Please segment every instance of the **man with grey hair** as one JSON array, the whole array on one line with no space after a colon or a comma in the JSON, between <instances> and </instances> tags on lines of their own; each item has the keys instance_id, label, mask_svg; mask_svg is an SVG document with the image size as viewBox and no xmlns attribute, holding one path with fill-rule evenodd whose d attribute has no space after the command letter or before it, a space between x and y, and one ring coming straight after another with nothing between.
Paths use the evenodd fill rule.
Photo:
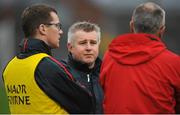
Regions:
<instances>
[{"instance_id":1,"label":"man with grey hair","mask_svg":"<svg viewBox=\"0 0 180 115\"><path fill-rule=\"evenodd\" d=\"M165 29L165 11L161 7L156 4L151 2L147 2L138 6L134 11L130 23L131 33L127 34L121 35L116 38L111 42L102 62L102 65L100 75L100 81L104 91L104 96L103 107L105 113L134 113L138 114L143 113L180 113L180 61L179 56L168 50L165 45L161 40L163 34Z\"/></svg>"},{"instance_id":2,"label":"man with grey hair","mask_svg":"<svg viewBox=\"0 0 180 115\"><path fill-rule=\"evenodd\" d=\"M94 104L91 109L92 109L91 113L102 113L102 106L103 94L102 89L99 83L99 75L101 63L101 61L99 57L98 59L100 40L100 29L96 24L84 21L82 22L77 22L72 25L69 29L68 34L68 40L67 45L69 53L68 58L64 61L62 61L64 64L75 78L81 85L85 87L85 90L89 92L93 97L93 100Z\"/></svg>"}]
</instances>

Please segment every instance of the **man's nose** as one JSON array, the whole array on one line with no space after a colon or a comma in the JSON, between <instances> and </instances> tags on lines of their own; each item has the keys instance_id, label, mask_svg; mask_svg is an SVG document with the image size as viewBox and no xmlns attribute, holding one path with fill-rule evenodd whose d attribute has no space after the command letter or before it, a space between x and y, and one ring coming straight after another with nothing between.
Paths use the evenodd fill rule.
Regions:
<instances>
[{"instance_id":1,"label":"man's nose","mask_svg":"<svg viewBox=\"0 0 180 115\"><path fill-rule=\"evenodd\" d=\"M86 49L89 50L92 48L91 44L89 43L86 44Z\"/></svg>"}]
</instances>

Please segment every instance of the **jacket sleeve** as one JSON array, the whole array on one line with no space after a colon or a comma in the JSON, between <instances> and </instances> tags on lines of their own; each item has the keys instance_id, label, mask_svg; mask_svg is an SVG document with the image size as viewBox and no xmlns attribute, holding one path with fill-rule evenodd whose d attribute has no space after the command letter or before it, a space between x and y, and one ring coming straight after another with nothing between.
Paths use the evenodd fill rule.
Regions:
<instances>
[{"instance_id":1,"label":"jacket sleeve","mask_svg":"<svg viewBox=\"0 0 180 115\"><path fill-rule=\"evenodd\" d=\"M44 58L39 64L35 72L35 79L39 87L52 99L62 107L64 107L65 110L70 113L88 113L91 111L93 104L92 100L92 96L75 82L68 78L67 74L58 64L54 62L49 58Z\"/></svg>"}]
</instances>

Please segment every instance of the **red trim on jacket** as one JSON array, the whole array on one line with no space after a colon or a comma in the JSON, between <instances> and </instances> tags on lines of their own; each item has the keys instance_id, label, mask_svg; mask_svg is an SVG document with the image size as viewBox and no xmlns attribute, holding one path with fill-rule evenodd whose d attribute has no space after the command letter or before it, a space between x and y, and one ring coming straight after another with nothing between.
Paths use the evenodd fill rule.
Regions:
<instances>
[{"instance_id":1,"label":"red trim on jacket","mask_svg":"<svg viewBox=\"0 0 180 115\"><path fill-rule=\"evenodd\" d=\"M67 70L65 66L54 58L50 56L49 58L52 60L64 69L64 70L68 75L68 76L71 80L75 80L74 79L71 73Z\"/></svg>"}]
</instances>

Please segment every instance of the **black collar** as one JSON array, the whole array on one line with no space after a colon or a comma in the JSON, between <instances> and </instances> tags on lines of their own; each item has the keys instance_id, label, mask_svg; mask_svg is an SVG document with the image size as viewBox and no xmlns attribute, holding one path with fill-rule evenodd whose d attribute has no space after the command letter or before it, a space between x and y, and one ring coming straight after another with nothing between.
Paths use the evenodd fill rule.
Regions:
<instances>
[{"instance_id":1,"label":"black collar","mask_svg":"<svg viewBox=\"0 0 180 115\"><path fill-rule=\"evenodd\" d=\"M29 38L27 39L23 39L19 45L20 49L20 53L18 54L18 58L25 58L34 54L41 53L45 53L49 55L51 55L51 49L46 43L41 40L33 38Z\"/></svg>"},{"instance_id":2,"label":"black collar","mask_svg":"<svg viewBox=\"0 0 180 115\"><path fill-rule=\"evenodd\" d=\"M94 67L91 69L89 69L88 65L79 61L75 60L72 56L70 52L68 55L67 63L69 63L69 65L77 69L78 70L88 73L89 73L93 70L95 69L99 69L101 65L101 59L99 58L96 59Z\"/></svg>"}]
</instances>

